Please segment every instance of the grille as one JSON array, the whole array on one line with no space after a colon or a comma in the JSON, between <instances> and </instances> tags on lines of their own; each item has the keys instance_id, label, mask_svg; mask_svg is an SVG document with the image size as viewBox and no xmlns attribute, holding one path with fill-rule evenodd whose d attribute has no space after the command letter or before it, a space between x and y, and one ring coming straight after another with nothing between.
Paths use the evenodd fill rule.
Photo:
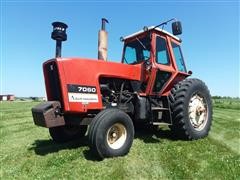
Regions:
<instances>
[{"instance_id":1,"label":"grille","mask_svg":"<svg viewBox=\"0 0 240 180\"><path fill-rule=\"evenodd\" d=\"M45 72L47 72L47 76L49 84L48 85L49 89L48 89L51 99L48 100L55 101L53 100L57 101L60 101L62 105L61 89L60 86L60 82L59 78L58 69L56 63L57 62L52 61L45 65Z\"/></svg>"}]
</instances>

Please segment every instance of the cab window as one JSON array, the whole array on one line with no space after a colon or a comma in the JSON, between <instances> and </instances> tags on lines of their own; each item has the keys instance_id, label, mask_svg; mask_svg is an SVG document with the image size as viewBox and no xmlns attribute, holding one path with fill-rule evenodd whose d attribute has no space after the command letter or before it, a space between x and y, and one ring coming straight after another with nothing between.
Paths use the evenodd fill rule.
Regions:
<instances>
[{"instance_id":1,"label":"cab window","mask_svg":"<svg viewBox=\"0 0 240 180\"><path fill-rule=\"evenodd\" d=\"M126 46L125 50L125 54L124 59L126 63L131 64L132 64L132 63L137 61L136 49L134 47Z\"/></svg>"},{"instance_id":2,"label":"cab window","mask_svg":"<svg viewBox=\"0 0 240 180\"><path fill-rule=\"evenodd\" d=\"M166 41L164 38L157 36L156 43L156 62L160 64L167 65L169 65L170 64L169 55L167 50L167 46Z\"/></svg>"},{"instance_id":3,"label":"cab window","mask_svg":"<svg viewBox=\"0 0 240 180\"><path fill-rule=\"evenodd\" d=\"M122 62L129 64L134 64L142 62L150 59L150 53L151 43L150 39L145 37L140 39L136 38L136 39L130 42L125 44L125 49Z\"/></svg>"},{"instance_id":4,"label":"cab window","mask_svg":"<svg viewBox=\"0 0 240 180\"><path fill-rule=\"evenodd\" d=\"M186 69L182 54L180 47L180 46L172 42L171 45L172 43L172 47L174 55L178 70L182 72L187 72Z\"/></svg>"}]
</instances>

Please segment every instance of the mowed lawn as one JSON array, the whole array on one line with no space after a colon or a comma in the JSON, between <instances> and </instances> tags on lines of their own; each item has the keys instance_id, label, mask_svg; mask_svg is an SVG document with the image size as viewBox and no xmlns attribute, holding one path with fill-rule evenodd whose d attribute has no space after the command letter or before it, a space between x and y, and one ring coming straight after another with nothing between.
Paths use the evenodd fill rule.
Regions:
<instances>
[{"instance_id":1,"label":"mowed lawn","mask_svg":"<svg viewBox=\"0 0 240 180\"><path fill-rule=\"evenodd\" d=\"M55 144L51 139L48 133L48 129L34 126L31 115L31 107L37 104L36 102L2 102L0 106L0 179L99 179L240 179L240 112L239 108L232 109L222 108L214 108L213 125L210 134L207 138L195 141L187 141L177 140L171 136L170 131L162 130L156 132L144 131L136 133L132 148L130 152L127 156L97 161L89 151L87 144L87 138L80 139L76 141L63 144Z\"/></svg>"}]
</instances>

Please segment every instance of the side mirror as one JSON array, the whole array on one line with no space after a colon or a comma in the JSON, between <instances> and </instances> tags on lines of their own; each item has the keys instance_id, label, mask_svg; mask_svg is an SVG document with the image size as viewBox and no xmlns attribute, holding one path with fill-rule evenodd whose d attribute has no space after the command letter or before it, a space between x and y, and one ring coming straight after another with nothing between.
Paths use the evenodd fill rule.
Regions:
<instances>
[{"instance_id":1,"label":"side mirror","mask_svg":"<svg viewBox=\"0 0 240 180\"><path fill-rule=\"evenodd\" d=\"M180 21L176 21L172 23L172 31L173 35L178 35L182 34L182 29L181 22Z\"/></svg>"}]
</instances>

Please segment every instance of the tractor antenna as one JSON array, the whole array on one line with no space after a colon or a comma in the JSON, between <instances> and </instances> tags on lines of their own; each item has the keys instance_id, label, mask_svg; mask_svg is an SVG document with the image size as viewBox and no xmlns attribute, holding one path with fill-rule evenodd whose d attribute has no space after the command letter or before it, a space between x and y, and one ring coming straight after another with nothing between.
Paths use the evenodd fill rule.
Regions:
<instances>
[{"instance_id":1,"label":"tractor antenna","mask_svg":"<svg viewBox=\"0 0 240 180\"><path fill-rule=\"evenodd\" d=\"M164 25L168 25L166 24L174 20L175 21L177 20L174 18L171 19L170 19L158 25L153 28L154 29L158 27L163 26L164 28Z\"/></svg>"},{"instance_id":2,"label":"tractor antenna","mask_svg":"<svg viewBox=\"0 0 240 180\"><path fill-rule=\"evenodd\" d=\"M156 29L156 28L161 26L164 27L164 25L168 25L166 24L172 21L177 21L177 19L175 18L171 18L173 19L170 19L166 21L161 23L162 24L157 25L150 30L152 30ZM147 26L144 26L143 30L146 31L148 31L149 30ZM162 27L162 29L163 29L163 28Z\"/></svg>"},{"instance_id":3,"label":"tractor antenna","mask_svg":"<svg viewBox=\"0 0 240 180\"><path fill-rule=\"evenodd\" d=\"M51 34L51 38L54 40L56 40L56 51L55 56L56 58L61 57L62 41L66 41L67 39L66 29L69 27L64 23L60 22L53 22L52 24L53 28L53 32Z\"/></svg>"}]
</instances>

